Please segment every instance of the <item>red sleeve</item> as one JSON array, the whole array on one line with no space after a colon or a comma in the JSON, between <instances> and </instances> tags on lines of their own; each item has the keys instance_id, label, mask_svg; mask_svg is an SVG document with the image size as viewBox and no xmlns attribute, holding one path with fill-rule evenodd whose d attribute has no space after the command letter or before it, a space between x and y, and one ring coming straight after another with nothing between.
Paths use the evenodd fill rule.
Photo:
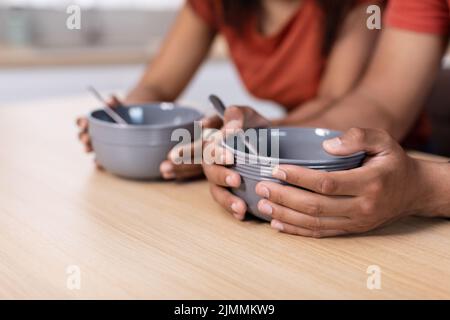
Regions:
<instances>
[{"instance_id":1,"label":"red sleeve","mask_svg":"<svg viewBox=\"0 0 450 320\"><path fill-rule=\"evenodd\" d=\"M217 17L214 5L213 0L187 0L187 2L194 11L206 24L215 29L217 29L218 24L217 21Z\"/></svg>"},{"instance_id":2,"label":"red sleeve","mask_svg":"<svg viewBox=\"0 0 450 320\"><path fill-rule=\"evenodd\" d=\"M392 27L418 32L444 35L448 34L450 25L450 15L447 0L388 0L387 12L385 18L385 26Z\"/></svg>"}]
</instances>

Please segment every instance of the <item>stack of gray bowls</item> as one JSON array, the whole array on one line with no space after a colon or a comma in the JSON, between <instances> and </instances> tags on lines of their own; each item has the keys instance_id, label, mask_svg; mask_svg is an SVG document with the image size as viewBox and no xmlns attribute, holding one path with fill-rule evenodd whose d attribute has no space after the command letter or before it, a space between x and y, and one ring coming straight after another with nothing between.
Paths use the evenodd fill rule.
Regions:
<instances>
[{"instance_id":1,"label":"stack of gray bowls","mask_svg":"<svg viewBox=\"0 0 450 320\"><path fill-rule=\"evenodd\" d=\"M340 136L341 132L317 128L297 128L286 127L282 128L258 129L250 129L246 131L245 137L258 151L257 155L250 154L244 144L242 135L232 134L223 141L223 146L234 154L234 164L231 168L240 174L242 183L239 189L232 189L233 193L244 200L248 207L248 212L269 222L271 218L260 213L256 207L261 198L255 192L256 185L261 181L270 181L278 183L284 183L272 177L272 172L275 166L282 164L295 165L315 170L332 171L349 170L360 166L366 154L362 152L344 157L338 157L330 155L323 149L322 144L325 140ZM249 130L254 130L252 134L248 134ZM252 141L251 137L256 137Z\"/></svg>"},{"instance_id":2,"label":"stack of gray bowls","mask_svg":"<svg viewBox=\"0 0 450 320\"><path fill-rule=\"evenodd\" d=\"M203 115L199 112L191 108L175 105L171 103L157 103L155 104L130 106L117 108L117 112L127 121L127 125L116 124L103 109L93 111L89 116L89 132L98 162L108 171L119 176L132 179L156 179L160 178L159 166L167 157L170 150L180 142L172 139L172 133L178 129L183 129L189 132L191 138L188 142L195 140L194 133L195 122L201 119Z\"/></svg>"}]
</instances>

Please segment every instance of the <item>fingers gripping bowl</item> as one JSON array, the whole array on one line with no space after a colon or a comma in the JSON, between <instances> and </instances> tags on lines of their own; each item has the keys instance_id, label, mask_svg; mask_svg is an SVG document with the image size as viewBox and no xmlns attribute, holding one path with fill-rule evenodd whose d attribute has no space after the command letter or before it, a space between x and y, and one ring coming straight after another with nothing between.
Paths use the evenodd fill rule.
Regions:
<instances>
[{"instance_id":1,"label":"fingers gripping bowl","mask_svg":"<svg viewBox=\"0 0 450 320\"><path fill-rule=\"evenodd\" d=\"M258 211L257 204L261 199L255 192L256 185L261 181L269 181L286 184L272 177L272 172L275 166L282 164L296 165L316 170L331 171L349 170L360 166L365 156L363 152L358 153L343 157L332 156L323 149L322 144L325 140L340 136L341 132L317 128L297 128L284 127L280 128L260 129L250 129L246 131L245 137L257 140L252 143L258 147L258 155L248 153L242 141L236 134L229 135L221 144L234 155L234 163L231 167L241 175L241 187L230 190L237 196L243 199L247 204L248 212L262 219L269 221L272 219Z\"/></svg>"},{"instance_id":2,"label":"fingers gripping bowl","mask_svg":"<svg viewBox=\"0 0 450 320\"><path fill-rule=\"evenodd\" d=\"M186 130L191 138L190 142L194 140L194 122L202 119L202 114L194 109L169 103L154 103L154 104L119 107L116 111L129 123L125 125L115 123L111 117L102 109L93 111L89 116L89 133L91 137L93 148L99 163L108 171L119 176L132 179L160 179L159 165L166 159L169 152L179 141L172 141L172 133L178 129Z\"/></svg>"}]
</instances>

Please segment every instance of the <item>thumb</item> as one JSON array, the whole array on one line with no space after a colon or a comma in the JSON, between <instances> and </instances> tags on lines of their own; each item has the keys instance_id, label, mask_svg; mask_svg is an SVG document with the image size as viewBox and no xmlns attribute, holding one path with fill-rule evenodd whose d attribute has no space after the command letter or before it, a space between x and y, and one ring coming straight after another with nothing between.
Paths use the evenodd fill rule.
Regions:
<instances>
[{"instance_id":1,"label":"thumb","mask_svg":"<svg viewBox=\"0 0 450 320\"><path fill-rule=\"evenodd\" d=\"M375 155L389 152L397 142L385 131L377 129L368 129L352 128L339 137L324 141L323 146L326 152L336 156L347 156L361 151L365 152L369 155Z\"/></svg>"},{"instance_id":2,"label":"thumb","mask_svg":"<svg viewBox=\"0 0 450 320\"><path fill-rule=\"evenodd\" d=\"M228 108L227 108L225 112L224 119L224 129L236 131L242 129L244 129L245 118L245 114L244 109L236 106L232 106Z\"/></svg>"},{"instance_id":3,"label":"thumb","mask_svg":"<svg viewBox=\"0 0 450 320\"><path fill-rule=\"evenodd\" d=\"M122 102L114 95L112 95L107 101L108 106L112 108L123 106Z\"/></svg>"},{"instance_id":4,"label":"thumb","mask_svg":"<svg viewBox=\"0 0 450 320\"><path fill-rule=\"evenodd\" d=\"M201 119L201 123L204 128L212 128L219 129L222 125L222 120L219 116L215 115L214 116L208 117Z\"/></svg>"}]
</instances>

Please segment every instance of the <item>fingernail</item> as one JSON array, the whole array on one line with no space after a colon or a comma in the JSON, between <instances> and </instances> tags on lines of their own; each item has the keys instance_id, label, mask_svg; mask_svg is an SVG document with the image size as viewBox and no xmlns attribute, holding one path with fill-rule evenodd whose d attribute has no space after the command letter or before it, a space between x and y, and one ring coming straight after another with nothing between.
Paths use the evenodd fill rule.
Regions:
<instances>
[{"instance_id":1,"label":"fingernail","mask_svg":"<svg viewBox=\"0 0 450 320\"><path fill-rule=\"evenodd\" d=\"M239 214L238 210L239 210L238 206L239 207L238 203L234 202L236 203L232 203L231 207L232 211L236 214Z\"/></svg>"},{"instance_id":2,"label":"fingernail","mask_svg":"<svg viewBox=\"0 0 450 320\"><path fill-rule=\"evenodd\" d=\"M279 166L277 166L273 169L272 174L272 176L281 180L286 180L287 176L286 172L282 170Z\"/></svg>"},{"instance_id":3,"label":"fingernail","mask_svg":"<svg viewBox=\"0 0 450 320\"><path fill-rule=\"evenodd\" d=\"M231 176L227 176L225 179L226 184L229 186L234 186L234 184L233 177Z\"/></svg>"},{"instance_id":4,"label":"fingernail","mask_svg":"<svg viewBox=\"0 0 450 320\"><path fill-rule=\"evenodd\" d=\"M273 211L272 205L271 207L268 203L263 202L261 203L260 201L260 204L258 206L259 211L264 214L271 216Z\"/></svg>"},{"instance_id":5,"label":"fingernail","mask_svg":"<svg viewBox=\"0 0 450 320\"><path fill-rule=\"evenodd\" d=\"M328 149L336 149L341 147L342 145L342 141L339 137L324 141L324 147Z\"/></svg>"},{"instance_id":6,"label":"fingernail","mask_svg":"<svg viewBox=\"0 0 450 320\"><path fill-rule=\"evenodd\" d=\"M163 172L162 175L163 179L168 180L175 179L176 177L176 176L175 172Z\"/></svg>"},{"instance_id":7,"label":"fingernail","mask_svg":"<svg viewBox=\"0 0 450 320\"><path fill-rule=\"evenodd\" d=\"M276 220L272 220L271 222L271 226L272 228L277 230L279 231L283 231L284 227L282 223Z\"/></svg>"},{"instance_id":8,"label":"fingernail","mask_svg":"<svg viewBox=\"0 0 450 320\"><path fill-rule=\"evenodd\" d=\"M264 186L259 186L256 191L258 195L264 198L269 198L270 196L270 192L268 188Z\"/></svg>"},{"instance_id":9,"label":"fingernail","mask_svg":"<svg viewBox=\"0 0 450 320\"><path fill-rule=\"evenodd\" d=\"M169 162L165 162L161 164L161 166L160 170L164 173L169 174L173 172L174 168L172 164L172 163Z\"/></svg>"},{"instance_id":10,"label":"fingernail","mask_svg":"<svg viewBox=\"0 0 450 320\"><path fill-rule=\"evenodd\" d=\"M180 153L180 149L175 149L171 151L169 157L170 160L175 163L181 162L183 158L181 157Z\"/></svg>"}]
</instances>

